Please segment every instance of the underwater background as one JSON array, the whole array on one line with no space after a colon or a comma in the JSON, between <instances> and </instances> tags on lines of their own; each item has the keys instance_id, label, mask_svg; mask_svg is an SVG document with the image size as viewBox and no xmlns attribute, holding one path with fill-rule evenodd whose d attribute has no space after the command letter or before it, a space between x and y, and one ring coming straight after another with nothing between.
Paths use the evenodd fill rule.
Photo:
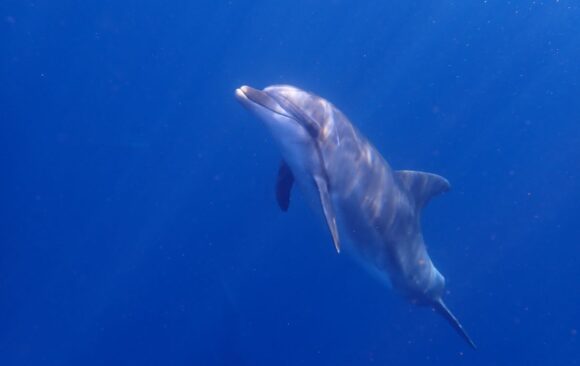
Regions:
<instances>
[{"instance_id":1,"label":"underwater background","mask_svg":"<svg viewBox=\"0 0 580 366\"><path fill-rule=\"evenodd\" d=\"M520 365L535 364L580 365L580 2L563 0L529 1L268 1L2 0L0 12L0 365ZM433 200L423 215L424 235L433 261L447 279L446 301L480 348L471 350L447 323L428 309L413 306L370 276L346 255L337 255L325 228L296 192L288 214L279 211L273 193L280 154L264 127L235 101L234 90L244 83L259 88L284 82L315 92L337 105L395 168L434 172L449 179L453 190Z\"/></svg>"}]
</instances>

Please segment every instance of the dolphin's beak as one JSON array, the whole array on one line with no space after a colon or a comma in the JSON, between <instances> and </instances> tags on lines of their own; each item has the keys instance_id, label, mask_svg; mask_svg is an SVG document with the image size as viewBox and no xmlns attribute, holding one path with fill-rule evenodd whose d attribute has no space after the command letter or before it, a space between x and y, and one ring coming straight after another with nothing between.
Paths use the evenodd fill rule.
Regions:
<instances>
[{"instance_id":1,"label":"dolphin's beak","mask_svg":"<svg viewBox=\"0 0 580 366\"><path fill-rule=\"evenodd\" d=\"M235 90L236 97L240 103L249 109L254 109L257 107L261 107L273 113L289 118L294 119L285 109L281 107L279 103L266 92L261 90L255 89L251 87L245 85Z\"/></svg>"},{"instance_id":2,"label":"dolphin's beak","mask_svg":"<svg viewBox=\"0 0 580 366\"><path fill-rule=\"evenodd\" d=\"M244 85L239 88L236 89L235 94L236 97L240 102L244 103L250 100L248 98L246 95L246 91L247 93L250 88L250 87Z\"/></svg>"},{"instance_id":3,"label":"dolphin's beak","mask_svg":"<svg viewBox=\"0 0 580 366\"><path fill-rule=\"evenodd\" d=\"M255 104L271 110L274 110L280 106L265 92L245 85L237 89L236 90L236 96L238 100L244 104L249 103Z\"/></svg>"}]
</instances>

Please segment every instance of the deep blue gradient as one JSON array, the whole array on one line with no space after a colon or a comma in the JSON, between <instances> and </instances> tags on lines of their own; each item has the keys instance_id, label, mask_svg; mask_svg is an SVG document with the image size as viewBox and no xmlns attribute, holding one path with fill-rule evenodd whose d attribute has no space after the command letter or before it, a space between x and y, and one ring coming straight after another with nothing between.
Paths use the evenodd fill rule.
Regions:
<instances>
[{"instance_id":1,"label":"deep blue gradient","mask_svg":"<svg viewBox=\"0 0 580 366\"><path fill-rule=\"evenodd\" d=\"M93 1L3 0L0 11L0 365L580 365L580 6L577 1L288 1ZM471 351L444 321L427 309L413 307L379 284L345 255L336 255L326 230L297 193L286 215L276 207L273 188L280 155L264 128L233 99L234 89L243 84L261 87L277 83L293 84L320 94L341 108L396 169L413 169L438 173L452 181L452 191L432 201L423 216L424 235L436 264L448 281L447 302L480 347Z\"/></svg>"}]
</instances>

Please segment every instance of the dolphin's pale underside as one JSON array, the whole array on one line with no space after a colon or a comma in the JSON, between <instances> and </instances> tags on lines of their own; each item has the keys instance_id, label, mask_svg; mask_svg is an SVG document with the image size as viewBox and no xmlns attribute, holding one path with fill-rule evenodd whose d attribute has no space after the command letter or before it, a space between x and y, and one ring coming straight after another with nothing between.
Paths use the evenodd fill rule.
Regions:
<instances>
[{"instance_id":1,"label":"dolphin's pale underside","mask_svg":"<svg viewBox=\"0 0 580 366\"><path fill-rule=\"evenodd\" d=\"M443 177L433 174L408 170L393 171L387 162L381 155L351 123L346 116L329 102L313 94L291 86L275 85L259 90L244 85L236 91L236 96L242 105L259 117L269 130L281 151L283 160L280 165L276 187L277 202L284 212L289 208L292 186L297 184L314 208L322 214L328 227L336 250L340 253L342 237L348 238L344 245L375 272L386 280L412 303L430 306L443 316L460 335L475 349L475 344L442 300L445 286L445 279L434 266L427 252L421 231L420 218L422 209L432 197L448 190L450 184Z\"/></svg>"}]
</instances>

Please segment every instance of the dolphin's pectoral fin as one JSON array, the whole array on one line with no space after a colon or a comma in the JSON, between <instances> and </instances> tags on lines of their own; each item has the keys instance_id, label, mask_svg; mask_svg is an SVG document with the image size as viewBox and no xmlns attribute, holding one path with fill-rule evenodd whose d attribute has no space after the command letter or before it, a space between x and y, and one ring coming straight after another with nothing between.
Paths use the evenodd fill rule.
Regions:
<instances>
[{"instance_id":1,"label":"dolphin's pectoral fin","mask_svg":"<svg viewBox=\"0 0 580 366\"><path fill-rule=\"evenodd\" d=\"M475 344L464 329L461 324L458 320L451 312L446 306L442 299L438 299L433 303L433 307L439 314L443 316L447 321L456 331L473 349L477 349Z\"/></svg>"},{"instance_id":2,"label":"dolphin's pectoral fin","mask_svg":"<svg viewBox=\"0 0 580 366\"><path fill-rule=\"evenodd\" d=\"M340 253L340 241L337 227L336 218L332 205L329 192L327 183L323 178L314 176L314 180L318 189L319 194L322 207L326 222L330 231L337 253Z\"/></svg>"},{"instance_id":3,"label":"dolphin's pectoral fin","mask_svg":"<svg viewBox=\"0 0 580 366\"><path fill-rule=\"evenodd\" d=\"M394 173L402 186L406 188L408 192L412 194L415 200L417 207L420 208L424 207L426 204L432 197L449 190L450 186L449 182L444 178L438 175L424 172L405 170L395 171Z\"/></svg>"},{"instance_id":4,"label":"dolphin's pectoral fin","mask_svg":"<svg viewBox=\"0 0 580 366\"><path fill-rule=\"evenodd\" d=\"M290 195L291 191L294 181L294 177L292 172L289 167L284 160L282 160L279 167L277 179L276 184L276 199L279 206L282 211L286 212L288 209L290 201Z\"/></svg>"}]
</instances>

